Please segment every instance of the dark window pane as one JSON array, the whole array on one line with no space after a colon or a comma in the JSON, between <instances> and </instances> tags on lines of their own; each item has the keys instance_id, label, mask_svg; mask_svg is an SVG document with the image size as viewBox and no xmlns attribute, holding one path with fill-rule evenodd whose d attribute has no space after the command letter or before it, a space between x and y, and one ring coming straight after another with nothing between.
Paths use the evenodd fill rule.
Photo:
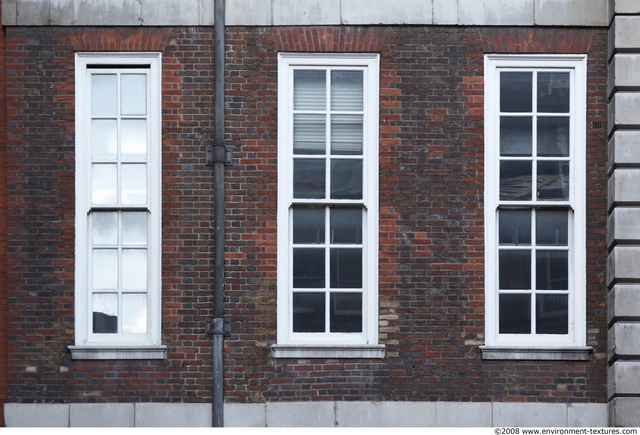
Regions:
<instances>
[{"instance_id":1,"label":"dark window pane","mask_svg":"<svg viewBox=\"0 0 640 435\"><path fill-rule=\"evenodd\" d=\"M363 173L362 160L331 160L331 199L362 199L363 195Z\"/></svg>"},{"instance_id":2,"label":"dark window pane","mask_svg":"<svg viewBox=\"0 0 640 435\"><path fill-rule=\"evenodd\" d=\"M501 294L499 297L499 333L504 334L527 334L531 333L531 311L530 300L531 296L527 294Z\"/></svg>"},{"instance_id":3,"label":"dark window pane","mask_svg":"<svg viewBox=\"0 0 640 435\"><path fill-rule=\"evenodd\" d=\"M359 293L332 293L330 296L330 332L354 333L358 333L362 332L362 295Z\"/></svg>"},{"instance_id":4,"label":"dark window pane","mask_svg":"<svg viewBox=\"0 0 640 435\"><path fill-rule=\"evenodd\" d=\"M569 148L569 143L570 139L569 132L569 117L538 117L537 134L537 155L544 157L568 157L570 153Z\"/></svg>"},{"instance_id":5,"label":"dark window pane","mask_svg":"<svg viewBox=\"0 0 640 435\"><path fill-rule=\"evenodd\" d=\"M320 244L325 242L325 210L321 208L311 208L293 207L293 244Z\"/></svg>"},{"instance_id":6,"label":"dark window pane","mask_svg":"<svg viewBox=\"0 0 640 435\"><path fill-rule=\"evenodd\" d=\"M499 210L499 245L531 245L531 210Z\"/></svg>"},{"instance_id":7,"label":"dark window pane","mask_svg":"<svg viewBox=\"0 0 640 435\"><path fill-rule=\"evenodd\" d=\"M503 117L500 118L500 156L532 156L532 117Z\"/></svg>"},{"instance_id":8,"label":"dark window pane","mask_svg":"<svg viewBox=\"0 0 640 435\"><path fill-rule=\"evenodd\" d=\"M325 332L325 293L293 293L293 332Z\"/></svg>"},{"instance_id":9,"label":"dark window pane","mask_svg":"<svg viewBox=\"0 0 640 435\"><path fill-rule=\"evenodd\" d=\"M326 146L326 119L325 115L315 115L295 114L293 120L294 124L293 139L294 154L325 154Z\"/></svg>"},{"instance_id":10,"label":"dark window pane","mask_svg":"<svg viewBox=\"0 0 640 435\"><path fill-rule=\"evenodd\" d=\"M330 260L331 264L330 277L331 288L362 288L362 249L343 249L335 248L330 250Z\"/></svg>"},{"instance_id":11,"label":"dark window pane","mask_svg":"<svg viewBox=\"0 0 640 435\"><path fill-rule=\"evenodd\" d=\"M569 162L565 161L546 161L539 162L537 167L538 171L537 178L538 200L556 200L560 201L569 199Z\"/></svg>"},{"instance_id":12,"label":"dark window pane","mask_svg":"<svg viewBox=\"0 0 640 435\"><path fill-rule=\"evenodd\" d=\"M528 72L500 72L500 112L532 112L532 73Z\"/></svg>"},{"instance_id":13,"label":"dark window pane","mask_svg":"<svg viewBox=\"0 0 640 435\"><path fill-rule=\"evenodd\" d=\"M362 209L334 208L331 211L331 243L342 244L362 244Z\"/></svg>"},{"instance_id":14,"label":"dark window pane","mask_svg":"<svg viewBox=\"0 0 640 435\"><path fill-rule=\"evenodd\" d=\"M108 294L94 294L92 303L93 333L118 333L118 298L117 294L110 293Z\"/></svg>"},{"instance_id":15,"label":"dark window pane","mask_svg":"<svg viewBox=\"0 0 640 435\"><path fill-rule=\"evenodd\" d=\"M536 288L539 290L568 290L568 251L549 251L541 250L536 252Z\"/></svg>"},{"instance_id":16,"label":"dark window pane","mask_svg":"<svg viewBox=\"0 0 640 435\"><path fill-rule=\"evenodd\" d=\"M293 190L294 198L309 198L314 199L325 198L325 187L326 183L325 164L325 159L294 159Z\"/></svg>"},{"instance_id":17,"label":"dark window pane","mask_svg":"<svg viewBox=\"0 0 640 435\"><path fill-rule=\"evenodd\" d=\"M536 300L536 332L539 334L568 334L568 295L537 295Z\"/></svg>"},{"instance_id":18,"label":"dark window pane","mask_svg":"<svg viewBox=\"0 0 640 435\"><path fill-rule=\"evenodd\" d=\"M293 248L293 288L325 288L325 250L314 248L307 249L303 248Z\"/></svg>"},{"instance_id":19,"label":"dark window pane","mask_svg":"<svg viewBox=\"0 0 640 435\"><path fill-rule=\"evenodd\" d=\"M570 73L539 73L537 82L538 88L538 112L568 113L570 109Z\"/></svg>"},{"instance_id":20,"label":"dark window pane","mask_svg":"<svg viewBox=\"0 0 640 435\"><path fill-rule=\"evenodd\" d=\"M538 245L543 245L568 246L568 212L565 210L538 210L536 213L536 240Z\"/></svg>"},{"instance_id":21,"label":"dark window pane","mask_svg":"<svg viewBox=\"0 0 640 435\"><path fill-rule=\"evenodd\" d=\"M506 201L516 201L520 200L525 201L532 199L532 186L531 182L532 176L532 166L530 161L502 161L500 164L500 199Z\"/></svg>"},{"instance_id":22,"label":"dark window pane","mask_svg":"<svg viewBox=\"0 0 640 435\"><path fill-rule=\"evenodd\" d=\"M531 289L531 251L527 250L499 250L499 289Z\"/></svg>"}]
</instances>

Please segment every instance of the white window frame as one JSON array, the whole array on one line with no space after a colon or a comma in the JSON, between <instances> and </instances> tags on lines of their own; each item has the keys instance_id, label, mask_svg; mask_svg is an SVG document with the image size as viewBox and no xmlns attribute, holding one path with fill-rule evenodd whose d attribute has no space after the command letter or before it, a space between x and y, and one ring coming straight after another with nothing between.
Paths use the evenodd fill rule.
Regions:
<instances>
[{"instance_id":1,"label":"white window frame","mask_svg":"<svg viewBox=\"0 0 640 435\"><path fill-rule=\"evenodd\" d=\"M586 345L586 125L586 101L587 55L485 55L485 62L485 278L486 313L485 320L485 334L486 346L481 348L484 359L562 359L581 360L588 359L590 349ZM500 334L498 330L499 314L497 291L498 267L497 211L501 203L499 196L499 133L500 102L499 75L503 70L514 71L556 71L569 72L571 77L570 136L570 188L569 201L555 204L567 206L570 211L569 226L569 323L568 334ZM535 200L522 205L535 208Z\"/></svg>"},{"instance_id":2,"label":"white window frame","mask_svg":"<svg viewBox=\"0 0 640 435\"><path fill-rule=\"evenodd\" d=\"M161 59L161 54L153 52L111 52L107 53L77 53L75 58L76 114L76 197L75 220L76 239L75 250L75 345L70 347L73 359L166 359L166 347L161 345ZM148 124L149 145L147 160L147 211L150 215L148 239L148 296L147 334L95 334L91 332L92 314L89 285L89 253L90 245L89 220L92 209L91 200L91 153L89 148L90 96L90 75L97 67L101 70L123 71L138 66L147 70Z\"/></svg>"},{"instance_id":3,"label":"white window frame","mask_svg":"<svg viewBox=\"0 0 640 435\"><path fill-rule=\"evenodd\" d=\"M278 207L277 218L278 226L277 247L277 344L272 347L275 357L342 357L346 358L371 357L377 358L384 356L384 346L378 345L378 191L379 85L379 54L320 54L280 53L278 57ZM363 197L361 203L365 211L363 222L363 333L294 333L292 329L291 236L290 211L293 204L301 201L293 199L293 71L298 68L318 68L322 69L341 68L353 68L362 70L364 74L364 104ZM342 200L328 200L323 200L325 204L339 204Z\"/></svg>"}]
</instances>

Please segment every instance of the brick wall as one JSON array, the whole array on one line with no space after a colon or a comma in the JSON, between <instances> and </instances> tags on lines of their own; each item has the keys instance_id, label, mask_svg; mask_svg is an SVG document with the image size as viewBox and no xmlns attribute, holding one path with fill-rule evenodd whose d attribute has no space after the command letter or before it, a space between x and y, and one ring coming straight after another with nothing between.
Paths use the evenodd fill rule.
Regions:
<instances>
[{"instance_id":1,"label":"brick wall","mask_svg":"<svg viewBox=\"0 0 640 435\"><path fill-rule=\"evenodd\" d=\"M5 93L6 80L5 65L5 34L4 29L0 29L0 426L4 426L4 417L3 406L7 396L7 274L7 239L6 227L7 207L6 172L6 116ZM0 10L0 21L2 17L2 13Z\"/></svg>"},{"instance_id":2,"label":"brick wall","mask_svg":"<svg viewBox=\"0 0 640 435\"><path fill-rule=\"evenodd\" d=\"M404 27L232 28L227 29L227 144L236 148L235 165L227 171L228 234L226 313L232 320L232 335L225 344L226 396L232 402L307 400L382 400L604 402L606 393L605 221L606 217L606 30L566 29L560 34L552 29L516 30L445 27ZM188 27L167 29L9 28L7 42L8 168L9 322L9 402L126 402L139 401L202 402L211 400L211 345L204 335L204 319L212 313L212 170L204 164L204 150L213 138L213 29ZM485 52L576 52L589 54L587 164L588 172L588 313L588 344L596 349L590 362L521 362L481 361L477 347L484 343L483 134L483 56ZM277 51L368 51L381 53L380 94L380 342L388 345L386 360L273 360L269 348L276 341ZM167 361L72 361L66 346L73 344L74 146L73 54L77 50L158 50L163 52L163 343L169 347Z\"/></svg>"}]
</instances>

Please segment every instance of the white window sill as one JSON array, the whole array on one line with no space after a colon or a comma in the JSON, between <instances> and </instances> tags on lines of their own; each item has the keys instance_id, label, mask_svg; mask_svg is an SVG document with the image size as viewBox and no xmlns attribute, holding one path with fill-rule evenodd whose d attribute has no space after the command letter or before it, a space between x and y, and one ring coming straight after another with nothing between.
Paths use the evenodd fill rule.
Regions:
<instances>
[{"instance_id":1,"label":"white window sill","mask_svg":"<svg viewBox=\"0 0 640 435\"><path fill-rule=\"evenodd\" d=\"M93 345L91 346L68 346L73 360L124 360L147 359L167 359L167 346L107 346Z\"/></svg>"},{"instance_id":2,"label":"white window sill","mask_svg":"<svg viewBox=\"0 0 640 435\"><path fill-rule=\"evenodd\" d=\"M509 347L487 346L480 346L481 355L483 360L546 360L569 361L586 361L590 360L593 352L593 348L588 346L584 347L569 347L547 348L525 347Z\"/></svg>"},{"instance_id":3,"label":"white window sill","mask_svg":"<svg viewBox=\"0 0 640 435\"><path fill-rule=\"evenodd\" d=\"M271 345L273 358L373 358L380 359L385 357L386 353L386 345Z\"/></svg>"}]
</instances>

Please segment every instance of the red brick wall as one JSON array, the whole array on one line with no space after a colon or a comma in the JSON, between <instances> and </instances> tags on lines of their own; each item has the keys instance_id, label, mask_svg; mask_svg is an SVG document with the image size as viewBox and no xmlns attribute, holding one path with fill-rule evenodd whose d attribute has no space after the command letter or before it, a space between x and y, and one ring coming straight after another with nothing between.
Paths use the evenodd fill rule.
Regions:
<instances>
[{"instance_id":1,"label":"red brick wall","mask_svg":"<svg viewBox=\"0 0 640 435\"><path fill-rule=\"evenodd\" d=\"M488 29L448 27L373 27L253 28L227 29L227 144L237 149L227 175L228 234L226 313L232 320L232 335L225 343L226 400L242 402L301 400L400 400L605 402L606 388L605 225L606 217L606 31L589 29ZM155 29L9 28L7 41L8 159L9 328L9 400L13 402L209 401L211 388L211 344L204 336L204 322L212 306L212 169L204 165L204 149L213 139L213 29L191 28ZM483 55L488 52L576 52L589 54L588 94L588 344L596 349L590 362L505 362L480 360L478 346L484 342L483 135ZM273 360L269 349L276 339L277 51L380 52L380 342L387 345L388 355L385 360ZM155 50L163 52L163 335L169 358L162 361L72 361L66 346L73 344L74 146L74 51Z\"/></svg>"},{"instance_id":2,"label":"red brick wall","mask_svg":"<svg viewBox=\"0 0 640 435\"><path fill-rule=\"evenodd\" d=\"M7 212L6 167L6 116L5 93L6 80L5 65L5 34L4 29L0 29L0 426L4 426L4 406L7 396L7 273L7 239L6 224ZM0 9L0 22L2 17L2 13Z\"/></svg>"}]
</instances>

